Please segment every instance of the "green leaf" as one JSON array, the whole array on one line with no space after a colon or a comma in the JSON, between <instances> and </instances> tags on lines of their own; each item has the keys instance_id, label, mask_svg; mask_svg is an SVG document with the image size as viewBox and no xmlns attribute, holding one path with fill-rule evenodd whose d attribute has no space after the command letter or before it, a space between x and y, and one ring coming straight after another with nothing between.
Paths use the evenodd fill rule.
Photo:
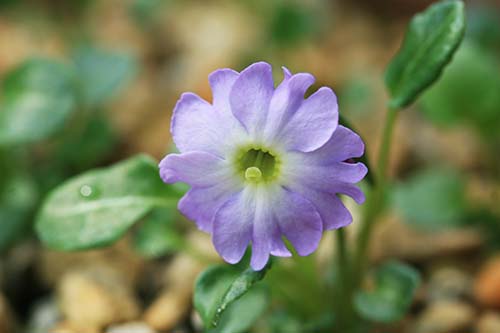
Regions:
<instances>
[{"instance_id":1,"label":"green leaf","mask_svg":"<svg viewBox=\"0 0 500 333\"><path fill-rule=\"evenodd\" d=\"M74 55L74 59L78 75L81 82L85 104L91 107L97 106L107 101L122 87L132 78L136 71L137 64L135 59L131 54L120 52L113 52L88 46L84 46L77 49Z\"/></svg>"},{"instance_id":2,"label":"green leaf","mask_svg":"<svg viewBox=\"0 0 500 333\"><path fill-rule=\"evenodd\" d=\"M137 22L137 23L143 27L148 27L158 19L160 15L159 14L163 12L163 6L167 5L171 2L168 0L133 0L130 4L129 10L131 15Z\"/></svg>"},{"instance_id":3,"label":"green leaf","mask_svg":"<svg viewBox=\"0 0 500 333\"><path fill-rule=\"evenodd\" d=\"M249 291L233 302L227 309L221 317L217 328L212 332L223 333L235 333L246 332L261 316L268 306L270 300L268 287L267 289L265 285L256 285Z\"/></svg>"},{"instance_id":4,"label":"green leaf","mask_svg":"<svg viewBox=\"0 0 500 333\"><path fill-rule=\"evenodd\" d=\"M161 209L156 209L145 218L134 237L134 247L142 256L149 258L154 258L162 256L181 249L183 240L182 236L176 228L175 222L178 215L174 208L165 208Z\"/></svg>"},{"instance_id":5,"label":"green leaf","mask_svg":"<svg viewBox=\"0 0 500 333\"><path fill-rule=\"evenodd\" d=\"M392 200L395 207L403 216L406 222L418 227L430 229L440 229L460 225L464 222L465 212L465 185L461 177L456 171L447 169L429 169L418 173L405 182L399 184L394 188Z\"/></svg>"},{"instance_id":6,"label":"green leaf","mask_svg":"<svg viewBox=\"0 0 500 333\"><path fill-rule=\"evenodd\" d=\"M36 58L27 61L9 73L4 80L2 88L2 102L0 106L0 145L7 145L31 143L48 137L60 130L73 111L77 109L77 99L74 75L66 65L49 59Z\"/></svg>"},{"instance_id":7,"label":"green leaf","mask_svg":"<svg viewBox=\"0 0 500 333\"><path fill-rule=\"evenodd\" d=\"M26 175L16 174L8 177L0 190L0 252L7 249L17 240L22 237L25 231L29 230L29 218L33 212L38 196L36 187L32 179Z\"/></svg>"},{"instance_id":8,"label":"green leaf","mask_svg":"<svg viewBox=\"0 0 500 333\"><path fill-rule=\"evenodd\" d=\"M465 42L458 51L449 67L437 83L423 95L420 101L421 110L430 121L441 126L452 126L461 123L469 126L473 126L486 138L497 136L500 131L500 124L498 120L500 113L500 68L493 53L489 53L470 42Z\"/></svg>"},{"instance_id":9,"label":"green leaf","mask_svg":"<svg viewBox=\"0 0 500 333\"><path fill-rule=\"evenodd\" d=\"M156 161L147 156L139 155L108 168L90 171L67 181L51 192L45 201L36 221L36 230L41 240L50 247L61 250L77 250L93 248L110 244L119 238L138 220L144 216L154 208L174 205L178 198L177 194L171 187L167 186L160 180Z\"/></svg>"},{"instance_id":10,"label":"green leaf","mask_svg":"<svg viewBox=\"0 0 500 333\"><path fill-rule=\"evenodd\" d=\"M70 166L72 170L80 171L88 170L101 162L110 155L118 142L118 139L109 121L102 112L92 114L91 119L84 123L81 131L75 130L66 134L57 147L54 155L58 162L65 167Z\"/></svg>"},{"instance_id":11,"label":"green leaf","mask_svg":"<svg viewBox=\"0 0 500 333\"><path fill-rule=\"evenodd\" d=\"M455 51L459 46L465 31L465 16L464 5L462 1L453 0L439 2L430 6L427 10L417 15L411 20L402 45L399 51L389 65L385 74L385 82L391 97L389 105L393 108L402 108L412 103L420 93L432 84L440 75L443 69L451 59Z\"/></svg>"},{"instance_id":12,"label":"green leaf","mask_svg":"<svg viewBox=\"0 0 500 333\"><path fill-rule=\"evenodd\" d=\"M320 24L322 21L321 12L299 2L288 2L277 2L271 10L270 32L270 36L276 45L285 45L283 46L293 45L305 40L313 35L320 30Z\"/></svg>"},{"instance_id":13,"label":"green leaf","mask_svg":"<svg viewBox=\"0 0 500 333\"><path fill-rule=\"evenodd\" d=\"M269 266L260 271L254 271L250 268L242 271L236 267L225 265L213 265L206 270L200 275L195 284L194 305L201 317L207 329L213 328L217 328L217 332L229 332L233 333L242 332L249 328L265 309L267 305L267 297L262 290L251 287L257 282L263 279ZM234 316L241 320L235 320Z\"/></svg>"},{"instance_id":14,"label":"green leaf","mask_svg":"<svg viewBox=\"0 0 500 333\"><path fill-rule=\"evenodd\" d=\"M388 323L400 320L407 312L412 302L416 290L420 283L420 277L418 271L402 262L392 261L385 264L378 269L375 274L375 285L373 291L361 291L355 294L354 305L358 313L364 318L371 321Z\"/></svg>"},{"instance_id":15,"label":"green leaf","mask_svg":"<svg viewBox=\"0 0 500 333\"><path fill-rule=\"evenodd\" d=\"M466 36L469 37L483 47L487 49L496 50L500 50L500 20L497 19L500 17L500 8L497 6L485 4L477 5L476 5L467 10L467 29Z\"/></svg>"}]
</instances>

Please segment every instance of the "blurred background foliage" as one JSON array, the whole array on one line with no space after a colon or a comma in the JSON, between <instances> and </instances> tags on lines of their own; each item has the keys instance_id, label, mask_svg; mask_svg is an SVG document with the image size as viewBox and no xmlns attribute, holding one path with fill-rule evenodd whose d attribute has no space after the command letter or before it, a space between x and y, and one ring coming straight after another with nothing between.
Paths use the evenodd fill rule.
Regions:
<instances>
[{"instance_id":1,"label":"blurred background foliage","mask_svg":"<svg viewBox=\"0 0 500 333\"><path fill-rule=\"evenodd\" d=\"M193 280L202 265L216 260L207 236L199 233L171 208L155 209L136 225L121 244L89 254L64 254L43 249L34 236L33 222L46 194L69 178L93 168L106 166L137 153L146 153L160 159L172 146L169 130L171 111L181 91L193 91L210 101L207 74L220 67L243 68L253 61L264 60L273 63L277 81L282 77L280 66L313 73L317 79L316 87L330 85L338 95L341 113L366 140L369 157L375 154L387 99L382 80L383 69L398 48L409 18L433 1L400 0L366 1L290 0L220 1L172 0L0 0L0 287L11 306L8 324L3 323L0 309L0 328L30 325L33 332L44 332L42 328L57 324L79 327L64 297L75 270L97 261L126 276L138 309L128 317L95 322L92 330L138 317L160 332L174 327L189 333L198 322L189 315ZM466 1L468 20L465 41L438 82L399 117L390 168L394 181L390 200L392 207L375 241L371 259L375 262L388 258L407 260L422 272L425 281L431 281L437 263L456 263L466 276L475 276L484 263L497 252L500 242L500 5L498 1ZM270 288L259 291L255 303L266 314L257 321L255 332L319 332L332 321L329 298L336 296L322 277L337 274L329 268L331 240L328 236L315 256L275 263L265 282ZM421 296L412 307L411 321L382 326L397 333L410 326L421 327L432 296ZM500 306L500 281L497 287L467 298L473 304ZM42 302L63 304L49 322L37 322ZM173 305L180 313L172 319L159 310L163 296L180 300ZM358 295L361 311L371 307L372 300L386 291L376 289L373 294ZM395 313L376 313L372 319L384 323ZM383 266L374 278L383 280L384 270L399 270L397 266ZM413 278L401 279L402 288L414 288ZM174 271L186 279L159 277ZM496 301L481 296L489 293L496 292Z\"/></svg>"}]
</instances>

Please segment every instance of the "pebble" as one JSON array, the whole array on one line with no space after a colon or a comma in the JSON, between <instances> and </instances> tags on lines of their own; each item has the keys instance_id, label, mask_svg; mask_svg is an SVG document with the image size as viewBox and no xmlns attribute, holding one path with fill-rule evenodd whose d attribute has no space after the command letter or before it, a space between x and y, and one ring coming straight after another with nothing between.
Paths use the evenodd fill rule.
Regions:
<instances>
[{"instance_id":1,"label":"pebble","mask_svg":"<svg viewBox=\"0 0 500 333\"><path fill-rule=\"evenodd\" d=\"M56 326L61 319L61 314L59 310L58 305L53 297L43 299L35 304L31 313L28 324L28 332L33 333L44 333L48 332Z\"/></svg>"},{"instance_id":2,"label":"pebble","mask_svg":"<svg viewBox=\"0 0 500 333\"><path fill-rule=\"evenodd\" d=\"M478 303L487 307L500 307L500 256L495 256L486 262L479 271L476 277L474 285L474 296Z\"/></svg>"},{"instance_id":3,"label":"pebble","mask_svg":"<svg viewBox=\"0 0 500 333\"><path fill-rule=\"evenodd\" d=\"M417 320L413 332L418 333L452 333L465 331L470 329L474 322L475 316L475 312L472 306L462 301L436 301L438 302L431 303L423 312Z\"/></svg>"},{"instance_id":4,"label":"pebble","mask_svg":"<svg viewBox=\"0 0 500 333\"><path fill-rule=\"evenodd\" d=\"M3 286L5 282L5 278L6 272L5 265L1 259L0 262L0 287L2 287Z\"/></svg>"},{"instance_id":5,"label":"pebble","mask_svg":"<svg viewBox=\"0 0 500 333\"><path fill-rule=\"evenodd\" d=\"M132 284L136 283L145 266L145 261L138 254L134 252L130 244L130 239L125 237L121 240L109 247L93 250L78 252L61 252L44 249L43 250L37 263L37 273L41 278L44 284L49 287L54 287L58 285L61 279L67 272L89 266L103 266L108 267L121 274L122 278L127 280L127 283Z\"/></svg>"},{"instance_id":6,"label":"pebble","mask_svg":"<svg viewBox=\"0 0 500 333\"><path fill-rule=\"evenodd\" d=\"M106 326L119 322L133 320L137 318L139 314L139 307L133 295L131 287L127 284L125 279L117 272L107 267L95 266L69 272L64 275L61 281L58 292L59 300L61 311L69 325L76 331L89 332L99 331Z\"/></svg>"},{"instance_id":7,"label":"pebble","mask_svg":"<svg viewBox=\"0 0 500 333\"><path fill-rule=\"evenodd\" d=\"M127 323L116 325L111 326L104 332L107 333L155 333L156 331L154 330L144 322L129 322L131 323Z\"/></svg>"},{"instance_id":8,"label":"pebble","mask_svg":"<svg viewBox=\"0 0 500 333\"><path fill-rule=\"evenodd\" d=\"M167 281L164 289L150 307L144 312L144 321L153 328L160 331L167 331L172 329L182 321L182 319L188 315L190 309L194 282L197 276L205 266L195 259L188 255L182 254L178 254L173 260L166 273Z\"/></svg>"},{"instance_id":9,"label":"pebble","mask_svg":"<svg viewBox=\"0 0 500 333\"><path fill-rule=\"evenodd\" d=\"M475 251L480 248L483 242L482 236L477 230L465 228L460 229L446 230L438 232L432 231L418 230L403 222L401 218L395 214L391 214L381 217L381 220L374 232L370 252L372 260L376 261L380 261L388 258L422 262L439 257L443 257L451 255L457 255L469 252Z\"/></svg>"},{"instance_id":10,"label":"pebble","mask_svg":"<svg viewBox=\"0 0 500 333\"><path fill-rule=\"evenodd\" d=\"M494 312L488 312L484 314L483 314L479 320L477 324L476 332L479 333L499 333L500 331L500 313Z\"/></svg>"},{"instance_id":11,"label":"pebble","mask_svg":"<svg viewBox=\"0 0 500 333\"><path fill-rule=\"evenodd\" d=\"M7 300L4 298L2 294L0 294L0 333L11 333L14 329L14 324L13 319L9 305L7 304Z\"/></svg>"},{"instance_id":12,"label":"pebble","mask_svg":"<svg viewBox=\"0 0 500 333\"><path fill-rule=\"evenodd\" d=\"M454 300L462 298L467 298L472 295L472 289L473 279L466 272L458 268L450 266L445 266L443 267L438 267L431 272L430 278L427 290L427 299L431 302L442 300Z\"/></svg>"}]
</instances>

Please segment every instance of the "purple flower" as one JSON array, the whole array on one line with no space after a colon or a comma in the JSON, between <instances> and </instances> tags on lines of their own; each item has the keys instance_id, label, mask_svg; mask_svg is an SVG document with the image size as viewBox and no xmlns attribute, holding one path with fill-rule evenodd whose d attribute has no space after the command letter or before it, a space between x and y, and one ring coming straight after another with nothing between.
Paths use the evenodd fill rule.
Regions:
<instances>
[{"instance_id":1,"label":"purple flower","mask_svg":"<svg viewBox=\"0 0 500 333\"><path fill-rule=\"evenodd\" d=\"M364 201L364 194L355 184L367 174L367 168L361 163L347 163L348 159L362 156L365 146L357 134L338 124L338 109L336 97L330 88L322 87L305 100L304 93L314 82L314 77L307 73L292 74L284 67L284 80L275 88L270 64L260 62L251 65L239 73L230 69L220 69L208 76L213 95L213 104L209 103L192 93L184 93L175 106L171 127L174 142L181 153L168 155L160 162L160 174L165 183L184 182L192 187L179 202L178 208L188 218L195 221L199 229L211 234L216 250L228 263L236 263L240 261L248 245L252 244L251 267L256 270L262 269L271 255L285 257L292 256L282 238L287 238L301 256L309 255L317 248L323 231L343 227L352 222L352 217L336 194L346 194L360 204Z\"/></svg>"}]
</instances>

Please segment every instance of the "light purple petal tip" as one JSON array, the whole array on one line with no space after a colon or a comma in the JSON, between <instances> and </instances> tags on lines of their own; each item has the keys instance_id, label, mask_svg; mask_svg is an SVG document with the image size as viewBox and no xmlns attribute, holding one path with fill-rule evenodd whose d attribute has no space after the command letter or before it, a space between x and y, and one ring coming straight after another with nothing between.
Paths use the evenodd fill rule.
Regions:
<instances>
[{"instance_id":1,"label":"light purple petal tip","mask_svg":"<svg viewBox=\"0 0 500 333\"><path fill-rule=\"evenodd\" d=\"M217 251L226 262L233 264L239 262L243 256L246 249L251 240L254 217L254 202L246 190L234 195L225 203L219 208L215 215L213 225L213 236L212 240Z\"/></svg>"},{"instance_id":2,"label":"light purple petal tip","mask_svg":"<svg viewBox=\"0 0 500 333\"><path fill-rule=\"evenodd\" d=\"M299 194L289 191L283 190L284 195L283 202L276 210L276 214L280 228L285 236L291 243L299 255L304 256L309 255L317 249L322 235L322 221L320 216L315 207L306 199Z\"/></svg>"},{"instance_id":3,"label":"light purple petal tip","mask_svg":"<svg viewBox=\"0 0 500 333\"><path fill-rule=\"evenodd\" d=\"M239 75L239 73L231 69L220 69L215 71L210 74L208 79L212 90L213 98L213 105L215 109L220 112L227 113L231 113L229 98L230 91Z\"/></svg>"},{"instance_id":4,"label":"light purple petal tip","mask_svg":"<svg viewBox=\"0 0 500 333\"><path fill-rule=\"evenodd\" d=\"M289 69L287 67L283 66L282 67L284 77L284 81L285 80L289 79L293 75Z\"/></svg>"},{"instance_id":5,"label":"light purple petal tip","mask_svg":"<svg viewBox=\"0 0 500 333\"><path fill-rule=\"evenodd\" d=\"M218 129L216 114L212 106L207 102L194 93L183 93L174 108L171 124L171 131L174 143L180 152L197 151L205 151L220 155L219 143L224 139Z\"/></svg>"},{"instance_id":6,"label":"light purple petal tip","mask_svg":"<svg viewBox=\"0 0 500 333\"><path fill-rule=\"evenodd\" d=\"M234 115L241 123L249 133L256 134L258 130L264 126L269 107L270 101L274 91L274 84L271 66L267 63L263 62L259 62L251 65L242 71L234 83L230 93L229 98L231 109Z\"/></svg>"},{"instance_id":7,"label":"light purple petal tip","mask_svg":"<svg viewBox=\"0 0 500 333\"><path fill-rule=\"evenodd\" d=\"M319 148L325 144L330 138L336 129L338 122L338 110L337 99L332 90L326 87L322 87L308 98L302 102L299 108L293 115L279 134L278 141L283 142L289 150L295 150L305 152L309 152Z\"/></svg>"},{"instance_id":8,"label":"light purple petal tip","mask_svg":"<svg viewBox=\"0 0 500 333\"><path fill-rule=\"evenodd\" d=\"M183 154L169 154L159 163L160 176L165 183L183 182L193 186L210 186L226 179L229 173L227 171L228 167L225 161L218 157L212 154L203 152L190 152Z\"/></svg>"},{"instance_id":9,"label":"light purple petal tip","mask_svg":"<svg viewBox=\"0 0 500 333\"><path fill-rule=\"evenodd\" d=\"M334 132L328 142L318 149L310 153L309 158L313 160L315 159L326 165L333 162L341 162L349 159L361 157L363 155L365 147L363 142L359 135L355 133L351 130L341 125L339 125Z\"/></svg>"}]
</instances>

